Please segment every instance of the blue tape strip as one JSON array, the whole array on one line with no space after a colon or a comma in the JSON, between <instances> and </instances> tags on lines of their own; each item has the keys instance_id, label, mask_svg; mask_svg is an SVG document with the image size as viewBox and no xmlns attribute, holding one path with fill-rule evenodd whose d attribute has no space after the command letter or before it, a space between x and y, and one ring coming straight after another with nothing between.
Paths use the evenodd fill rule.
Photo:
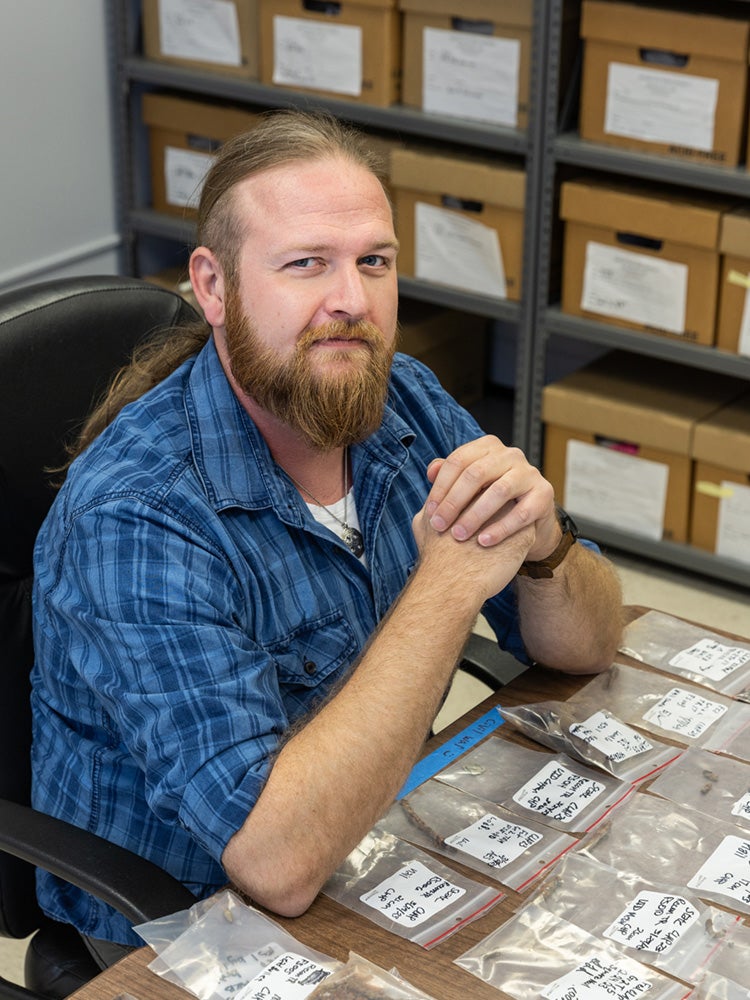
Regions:
<instances>
[{"instance_id":1,"label":"blue tape strip","mask_svg":"<svg viewBox=\"0 0 750 1000\"><path fill-rule=\"evenodd\" d=\"M433 776L504 723L498 707L493 707L484 715L416 764L396 798L401 799L415 788Z\"/></svg>"}]
</instances>

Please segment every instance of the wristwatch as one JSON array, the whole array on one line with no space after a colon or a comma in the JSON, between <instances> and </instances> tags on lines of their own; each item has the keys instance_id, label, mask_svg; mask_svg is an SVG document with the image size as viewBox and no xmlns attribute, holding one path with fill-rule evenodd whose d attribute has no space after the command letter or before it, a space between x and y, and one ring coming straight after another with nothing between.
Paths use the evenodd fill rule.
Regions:
<instances>
[{"instance_id":1,"label":"wristwatch","mask_svg":"<svg viewBox=\"0 0 750 1000\"><path fill-rule=\"evenodd\" d=\"M518 571L518 575L524 576L534 579L548 579L553 577L554 569L560 565L580 535L579 529L569 514L560 505L555 505L556 515L562 531L562 537L556 548L546 559L537 561L526 561L522 563Z\"/></svg>"}]
</instances>

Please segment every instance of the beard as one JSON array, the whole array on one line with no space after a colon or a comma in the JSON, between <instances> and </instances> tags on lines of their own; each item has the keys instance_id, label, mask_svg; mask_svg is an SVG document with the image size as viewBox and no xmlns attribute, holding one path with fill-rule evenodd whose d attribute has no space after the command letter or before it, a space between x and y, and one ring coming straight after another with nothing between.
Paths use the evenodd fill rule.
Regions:
<instances>
[{"instance_id":1,"label":"beard","mask_svg":"<svg viewBox=\"0 0 750 1000\"><path fill-rule=\"evenodd\" d=\"M359 443L380 427L387 397L391 365L396 346L395 341L388 346L381 331L373 324L363 321L351 323L336 321L306 330L296 344L292 356L281 358L274 349L263 345L252 323L242 310L238 296L233 290L227 297L225 322L226 340L232 374L240 388L261 407L299 434L316 450L324 451ZM337 370L319 371L310 357L316 343L329 339L360 341L357 349L345 348L331 359L337 362Z\"/></svg>"}]
</instances>

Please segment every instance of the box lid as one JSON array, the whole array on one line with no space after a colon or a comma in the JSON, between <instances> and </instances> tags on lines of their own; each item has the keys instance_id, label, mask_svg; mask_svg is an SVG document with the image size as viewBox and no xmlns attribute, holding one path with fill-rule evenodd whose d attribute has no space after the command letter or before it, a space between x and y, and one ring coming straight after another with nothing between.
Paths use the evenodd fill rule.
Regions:
<instances>
[{"instance_id":1,"label":"box lid","mask_svg":"<svg viewBox=\"0 0 750 1000\"><path fill-rule=\"evenodd\" d=\"M750 473L750 391L742 396L729 403L698 423L695 429L692 455L696 459L744 473Z\"/></svg>"},{"instance_id":2,"label":"box lid","mask_svg":"<svg viewBox=\"0 0 750 1000\"><path fill-rule=\"evenodd\" d=\"M533 23L533 7L532 0L505 0L501 5L495 0L399 0L399 7L403 12L422 13L438 16L446 16L489 21L498 24L519 27L531 27Z\"/></svg>"},{"instance_id":3,"label":"box lid","mask_svg":"<svg viewBox=\"0 0 750 1000\"><path fill-rule=\"evenodd\" d=\"M729 203L694 195L687 197L672 189L647 189L624 184L616 188L594 180L564 182L561 188L560 214L562 218L604 228L635 233L652 238L709 249L718 249L721 218Z\"/></svg>"},{"instance_id":4,"label":"box lid","mask_svg":"<svg viewBox=\"0 0 750 1000\"><path fill-rule=\"evenodd\" d=\"M738 19L685 11L685 4L670 8L663 4L662 8L655 8L636 3L609 2L609 0L583 0L580 31L583 38L648 48L657 48L681 54L699 54L725 60L747 62L750 19Z\"/></svg>"},{"instance_id":5,"label":"box lid","mask_svg":"<svg viewBox=\"0 0 750 1000\"><path fill-rule=\"evenodd\" d=\"M161 94L145 93L142 99L142 119L146 125L180 133L199 135L216 140L223 141L254 126L258 121L258 115L241 109L184 99Z\"/></svg>"},{"instance_id":6,"label":"box lid","mask_svg":"<svg viewBox=\"0 0 750 1000\"><path fill-rule=\"evenodd\" d=\"M720 242L720 249L722 253L744 257L750 259L750 209L745 208L726 213L722 219Z\"/></svg>"},{"instance_id":7,"label":"box lid","mask_svg":"<svg viewBox=\"0 0 750 1000\"><path fill-rule=\"evenodd\" d=\"M452 195L459 198L476 200L520 210L524 209L525 189L525 172L517 166L505 166L480 160L442 155L422 150L406 149L395 149L391 158L391 182L393 186L429 193Z\"/></svg>"},{"instance_id":8,"label":"box lid","mask_svg":"<svg viewBox=\"0 0 750 1000\"><path fill-rule=\"evenodd\" d=\"M545 422L617 440L628 441L682 455L692 454L694 431L697 421L708 417L724 404L747 390L743 380L651 358L645 358L624 352L613 352L543 389L542 415Z\"/></svg>"}]
</instances>

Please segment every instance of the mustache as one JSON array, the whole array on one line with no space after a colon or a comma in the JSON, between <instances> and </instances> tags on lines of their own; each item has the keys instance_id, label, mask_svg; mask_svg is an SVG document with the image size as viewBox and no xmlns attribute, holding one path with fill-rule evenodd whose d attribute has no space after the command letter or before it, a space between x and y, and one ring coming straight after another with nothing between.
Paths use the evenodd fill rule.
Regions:
<instances>
[{"instance_id":1,"label":"mustache","mask_svg":"<svg viewBox=\"0 0 750 1000\"><path fill-rule=\"evenodd\" d=\"M351 323L344 321L332 321L306 330L300 338L297 345L299 350L305 350L317 343L325 340L360 341L372 348L384 346L385 339L381 330L372 323L363 320Z\"/></svg>"}]
</instances>

